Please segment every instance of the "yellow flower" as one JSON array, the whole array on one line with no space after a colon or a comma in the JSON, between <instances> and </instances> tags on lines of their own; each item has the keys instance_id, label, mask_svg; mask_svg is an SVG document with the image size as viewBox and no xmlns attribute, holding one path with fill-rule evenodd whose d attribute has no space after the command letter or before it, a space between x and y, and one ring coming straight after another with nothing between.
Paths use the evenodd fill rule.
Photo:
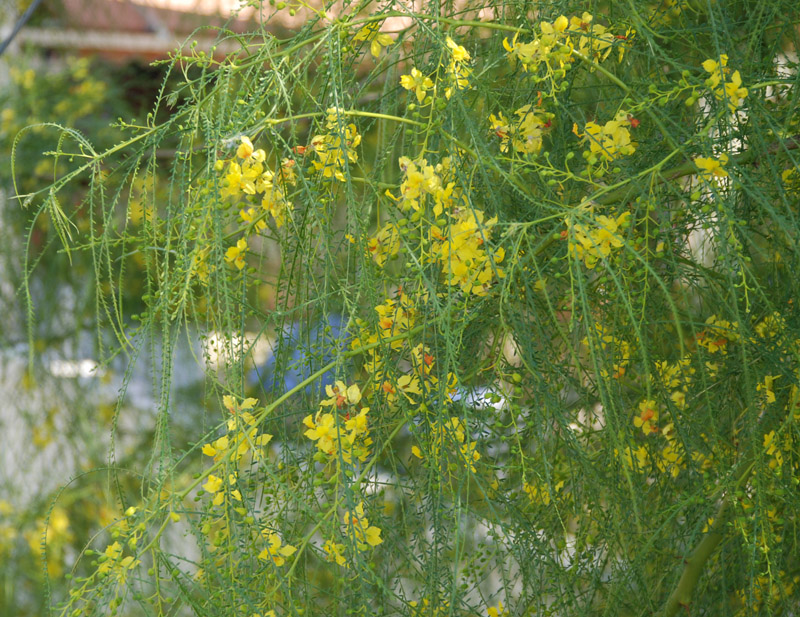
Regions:
<instances>
[{"instance_id":1,"label":"yellow flower","mask_svg":"<svg viewBox=\"0 0 800 617\"><path fill-rule=\"evenodd\" d=\"M334 385L326 385L326 393L329 398L319 403L324 406L329 405L334 405L338 408L342 408L346 405L356 405L361 399L361 393L358 385L354 384L348 387L342 381L337 380Z\"/></svg>"},{"instance_id":2,"label":"yellow flower","mask_svg":"<svg viewBox=\"0 0 800 617\"><path fill-rule=\"evenodd\" d=\"M422 103L425 98L426 91L434 87L433 81L428 77L423 74L416 68L412 68L411 73L407 75L402 75L400 79L401 86L407 90L415 92L418 102Z\"/></svg>"},{"instance_id":3,"label":"yellow flower","mask_svg":"<svg viewBox=\"0 0 800 617\"><path fill-rule=\"evenodd\" d=\"M657 407L655 402L651 400L643 400L639 405L640 412L634 418L634 425L642 429L643 433L647 435L658 431L658 427L656 423L659 417Z\"/></svg>"},{"instance_id":4,"label":"yellow flower","mask_svg":"<svg viewBox=\"0 0 800 617\"><path fill-rule=\"evenodd\" d=\"M603 215L597 216L595 220L595 228L582 224L574 224L568 223L573 232L569 246L570 253L583 260L587 268L593 269L601 259L607 259L614 248L621 248L624 244L623 238L620 232L627 224L630 213L625 212L614 218Z\"/></svg>"},{"instance_id":5,"label":"yellow flower","mask_svg":"<svg viewBox=\"0 0 800 617\"><path fill-rule=\"evenodd\" d=\"M497 607L489 607L487 610L488 617L507 617L510 613L505 609L502 601L499 602Z\"/></svg>"},{"instance_id":6,"label":"yellow flower","mask_svg":"<svg viewBox=\"0 0 800 617\"><path fill-rule=\"evenodd\" d=\"M380 536L381 530L377 527L369 525L369 520L365 517L363 509L363 503L359 503L354 510L344 513L344 523L349 526L348 533L353 533L357 542L357 546L360 551L366 550L368 545L374 547L384 542Z\"/></svg>"},{"instance_id":7,"label":"yellow flower","mask_svg":"<svg viewBox=\"0 0 800 617\"><path fill-rule=\"evenodd\" d=\"M455 43L451 37L446 37L446 43L447 47L451 50L452 56L454 61L459 62L466 62L470 60L471 56L464 47Z\"/></svg>"},{"instance_id":8,"label":"yellow flower","mask_svg":"<svg viewBox=\"0 0 800 617\"><path fill-rule=\"evenodd\" d=\"M599 155L606 161L610 161L620 157L634 154L637 144L631 138L628 128L632 125L626 112L620 111L614 119L607 122L602 126L592 122L588 122L585 127L585 139L589 142L590 153Z\"/></svg>"},{"instance_id":9,"label":"yellow flower","mask_svg":"<svg viewBox=\"0 0 800 617\"><path fill-rule=\"evenodd\" d=\"M382 48L392 44L393 40L388 34L380 34L380 22L376 21L369 24L360 29L358 33L354 36L354 41L370 41L370 50L372 55L377 58L380 54Z\"/></svg>"},{"instance_id":10,"label":"yellow flower","mask_svg":"<svg viewBox=\"0 0 800 617\"><path fill-rule=\"evenodd\" d=\"M742 87L742 81L739 71L731 72L727 66L728 58L727 54L722 54L718 62L712 59L705 60L702 64L703 69L710 74L709 78L706 80L706 84L712 91L717 100L726 100L730 112L733 112L742 105L744 99L748 94L748 90Z\"/></svg>"},{"instance_id":11,"label":"yellow flower","mask_svg":"<svg viewBox=\"0 0 800 617\"><path fill-rule=\"evenodd\" d=\"M291 556L296 552L297 548L289 544L283 545L282 541L279 535L269 530L263 530L262 535L269 541L269 546L265 548L259 553L258 558L262 560L267 560L271 559L275 566L278 567L285 565L285 558Z\"/></svg>"},{"instance_id":12,"label":"yellow flower","mask_svg":"<svg viewBox=\"0 0 800 617\"><path fill-rule=\"evenodd\" d=\"M334 416L328 413L322 414L318 413L316 419L310 415L306 416L303 421L304 425L309 428L304 434L307 438L317 442L316 445L319 450L329 455L334 453L334 441L337 437L337 429Z\"/></svg>"},{"instance_id":13,"label":"yellow flower","mask_svg":"<svg viewBox=\"0 0 800 617\"><path fill-rule=\"evenodd\" d=\"M445 89L445 96L448 101L451 97L453 92L463 90L469 87L469 77L473 70L454 60L452 60L448 66L447 73L451 84Z\"/></svg>"},{"instance_id":14,"label":"yellow flower","mask_svg":"<svg viewBox=\"0 0 800 617\"><path fill-rule=\"evenodd\" d=\"M347 567L345 558L343 554L344 550L344 545L333 542L329 540L322 546L327 556L328 561L332 561L341 566Z\"/></svg>"},{"instance_id":15,"label":"yellow flower","mask_svg":"<svg viewBox=\"0 0 800 617\"><path fill-rule=\"evenodd\" d=\"M729 160L727 154L721 153L718 159L707 157L698 157L693 160L701 173L701 177L708 182L714 181L715 182L722 178L728 177L728 174L724 167Z\"/></svg>"},{"instance_id":16,"label":"yellow flower","mask_svg":"<svg viewBox=\"0 0 800 617\"><path fill-rule=\"evenodd\" d=\"M238 158L245 159L249 158L254 152L254 147L250 139L245 136L241 136L241 142L237 149L236 153Z\"/></svg>"},{"instance_id":17,"label":"yellow flower","mask_svg":"<svg viewBox=\"0 0 800 617\"><path fill-rule=\"evenodd\" d=\"M779 378L781 375L766 375L763 381L757 385L757 391L761 392L761 391L765 392L766 400L768 404L776 402L776 397L773 388L773 384L774 380Z\"/></svg>"},{"instance_id":18,"label":"yellow flower","mask_svg":"<svg viewBox=\"0 0 800 617\"><path fill-rule=\"evenodd\" d=\"M229 247L226 253L225 259L228 263L232 263L240 270L244 269L246 252L248 247L247 241L244 237L238 240L237 245Z\"/></svg>"},{"instance_id":19,"label":"yellow flower","mask_svg":"<svg viewBox=\"0 0 800 617\"><path fill-rule=\"evenodd\" d=\"M508 146L509 136L511 129L509 122L500 111L497 116L490 114L489 119L490 127L490 131L496 135L500 140L500 152L508 152Z\"/></svg>"},{"instance_id":20,"label":"yellow flower","mask_svg":"<svg viewBox=\"0 0 800 617\"><path fill-rule=\"evenodd\" d=\"M632 450L628 447L625 448L621 455L616 449L614 451L617 456L621 456L623 462L627 468L642 472L647 464L648 456L647 449L643 446L639 446L636 450Z\"/></svg>"},{"instance_id":21,"label":"yellow flower","mask_svg":"<svg viewBox=\"0 0 800 617\"><path fill-rule=\"evenodd\" d=\"M212 474L208 476L206 483L202 485L203 489L207 492L213 494L219 491L222 487L222 479Z\"/></svg>"},{"instance_id":22,"label":"yellow flower","mask_svg":"<svg viewBox=\"0 0 800 617\"><path fill-rule=\"evenodd\" d=\"M392 223L387 223L384 227L380 229L376 235L368 240L367 249L371 257L379 266L383 266L387 258L396 257L400 248L400 239L399 228Z\"/></svg>"}]
</instances>

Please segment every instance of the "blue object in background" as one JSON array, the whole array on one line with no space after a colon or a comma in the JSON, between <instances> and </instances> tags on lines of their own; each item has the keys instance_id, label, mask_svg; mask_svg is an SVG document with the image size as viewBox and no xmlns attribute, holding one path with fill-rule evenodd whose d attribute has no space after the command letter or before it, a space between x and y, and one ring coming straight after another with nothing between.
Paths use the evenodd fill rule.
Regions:
<instances>
[{"instance_id":1,"label":"blue object in background","mask_svg":"<svg viewBox=\"0 0 800 617\"><path fill-rule=\"evenodd\" d=\"M266 392L279 394L291 390L314 373L334 360L337 353L345 348L349 338L344 329L344 321L341 315L332 312L326 319L322 319L310 326L305 326L300 322L294 322L277 337L270 357L250 373L250 382L256 384L260 383ZM325 386L334 384L335 369L331 369L320 378L305 388L305 393L312 396L321 397ZM279 375L275 371L280 367Z\"/></svg>"}]
</instances>

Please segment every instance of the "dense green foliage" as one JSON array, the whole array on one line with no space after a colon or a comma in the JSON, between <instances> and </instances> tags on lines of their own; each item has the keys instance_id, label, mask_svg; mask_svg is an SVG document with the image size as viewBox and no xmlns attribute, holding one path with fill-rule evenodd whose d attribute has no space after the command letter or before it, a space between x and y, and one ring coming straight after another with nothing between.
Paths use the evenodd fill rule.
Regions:
<instances>
[{"instance_id":1,"label":"dense green foliage","mask_svg":"<svg viewBox=\"0 0 800 617\"><path fill-rule=\"evenodd\" d=\"M28 188L27 206L63 246L53 263L91 256L100 354L136 362L144 349L160 357L152 374L156 411L147 446L120 466L114 443L125 418L124 391L108 425L112 437L108 468L74 482L58 495L49 513L64 517L49 543L76 543L81 554L44 552L54 613L68 615L557 615L792 614L800 599L797 516L800 500L800 323L797 276L800 191L797 44L800 7L789 1L563 2L409 6L366 2L324 10L292 2L265 9L306 17L294 36L283 41L262 30L243 37L219 33L243 49L222 59L186 48L170 64L181 83L165 89L145 123L122 125L126 136L106 150L73 131L63 131L56 151L65 168L47 188ZM202 349L206 391L197 395L203 418L188 428L178 420L175 353L184 339ZM106 491L117 516L92 538L74 538L62 501L82 486ZM83 185L82 207L64 206L57 195ZM273 349L269 363L256 359L261 341ZM75 225L81 212L94 212L96 225ZM36 262L28 260L26 275L35 281Z\"/></svg>"}]
</instances>

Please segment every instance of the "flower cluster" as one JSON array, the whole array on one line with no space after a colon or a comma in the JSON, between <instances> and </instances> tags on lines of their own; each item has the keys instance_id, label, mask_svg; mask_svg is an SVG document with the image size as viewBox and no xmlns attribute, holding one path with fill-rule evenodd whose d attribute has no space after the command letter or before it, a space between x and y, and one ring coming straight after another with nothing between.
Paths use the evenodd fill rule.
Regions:
<instances>
[{"instance_id":1,"label":"flower cluster","mask_svg":"<svg viewBox=\"0 0 800 617\"><path fill-rule=\"evenodd\" d=\"M458 451L460 462L464 463L472 472L476 472L475 464L480 458L480 454L477 450L477 442L468 440L466 436L466 427L464 421L457 417L452 417L445 422L441 423L434 421L430 423L430 433L428 445L429 450L426 454L428 458L436 459L440 457L443 450L449 450L450 445L455 445ZM418 458L425 459L426 457L418 446L412 446L412 454Z\"/></svg>"},{"instance_id":2,"label":"flower cluster","mask_svg":"<svg viewBox=\"0 0 800 617\"><path fill-rule=\"evenodd\" d=\"M227 162L219 159L215 165L216 171L225 171L224 182L220 195L223 199L230 197L238 200L244 195L246 199L251 200L261 197L260 204L262 211L271 215L279 228L284 222L289 206L286 194L288 187L296 185L295 161L287 158L283 159L276 173L265 167L266 155L264 149L255 149L251 140L243 135L236 151L236 157ZM256 208L247 205L239 212L243 220L255 224L257 229L263 229L265 224Z\"/></svg>"},{"instance_id":3,"label":"flower cluster","mask_svg":"<svg viewBox=\"0 0 800 617\"><path fill-rule=\"evenodd\" d=\"M735 112L743 103L749 91L742 86L742 80L738 70L732 72L727 66L728 58L727 54L722 54L718 61L711 59L705 60L702 64L704 70L710 74L705 83L711 90L717 100L726 102L730 112Z\"/></svg>"},{"instance_id":4,"label":"flower cluster","mask_svg":"<svg viewBox=\"0 0 800 617\"><path fill-rule=\"evenodd\" d=\"M606 163L624 156L629 156L635 152L637 145L632 139L629 129L635 124L634 119L626 111L619 111L614 119L608 121L602 126L592 121L586 123L584 133L580 134L575 130L576 135L583 138L588 143L589 151L588 159L591 164L598 157Z\"/></svg>"},{"instance_id":5,"label":"flower cluster","mask_svg":"<svg viewBox=\"0 0 800 617\"><path fill-rule=\"evenodd\" d=\"M441 228L437 225L431 226L431 261L438 262L449 285L459 287L464 293L479 296L485 296L496 278L503 278L506 274L496 265L503 261L505 254L504 248L500 247L492 252L486 251L486 244L497 221L496 217L485 220L482 210L462 209L450 214L450 224Z\"/></svg>"},{"instance_id":6,"label":"flower cluster","mask_svg":"<svg viewBox=\"0 0 800 617\"><path fill-rule=\"evenodd\" d=\"M634 425L642 430L645 435L658 432L659 429L657 425L659 414L656 402L652 400L647 399L639 402L639 411L633 418Z\"/></svg>"},{"instance_id":7,"label":"flower cluster","mask_svg":"<svg viewBox=\"0 0 800 617\"><path fill-rule=\"evenodd\" d=\"M552 497L560 493L566 481L560 480L552 486L552 495L550 488L544 483L531 484L527 482L523 482L523 490L527 495L532 504L549 506L551 502Z\"/></svg>"},{"instance_id":8,"label":"flower cluster","mask_svg":"<svg viewBox=\"0 0 800 617\"><path fill-rule=\"evenodd\" d=\"M537 72L544 64L550 72L554 67L561 69L574 61L573 51L577 50L580 55L597 62L606 60L616 44L619 49L619 60L621 61L625 51L630 45L633 32L628 30L625 35L614 34L608 27L595 23L591 13L585 12L580 17L576 16L569 18L562 15L552 22L543 21L539 25L539 33L532 41L525 43L518 41L518 33L511 42L504 38L503 45L513 61L519 61L524 71Z\"/></svg>"},{"instance_id":9,"label":"flower cluster","mask_svg":"<svg viewBox=\"0 0 800 617\"><path fill-rule=\"evenodd\" d=\"M598 262L606 259L611 255L612 249L617 249L622 247L624 243L621 231L627 227L630 213L625 212L616 217L601 215L596 216L590 224L574 223L568 222L571 231L569 247L570 253L579 260L583 261L587 268L591 269L595 268Z\"/></svg>"},{"instance_id":10,"label":"flower cluster","mask_svg":"<svg viewBox=\"0 0 800 617\"><path fill-rule=\"evenodd\" d=\"M503 46L508 53L512 62L519 62L524 71L536 72L542 64L561 67L573 61L571 39L566 31L570 24L569 20L565 16L561 16L552 23L546 22L540 22L540 34L530 42L525 43L517 41L520 35L516 34L510 44L507 38L503 40Z\"/></svg>"},{"instance_id":11,"label":"flower cluster","mask_svg":"<svg viewBox=\"0 0 800 617\"><path fill-rule=\"evenodd\" d=\"M697 345L704 348L711 354L726 354L728 343L739 341L738 324L720 319L715 315L711 315L705 322L706 328L699 333L696 337Z\"/></svg>"},{"instance_id":12,"label":"flower cluster","mask_svg":"<svg viewBox=\"0 0 800 617\"><path fill-rule=\"evenodd\" d=\"M397 256L400 248L400 229L395 223L387 223L372 237L367 241L367 250L370 256L378 266L383 266L388 258L392 258Z\"/></svg>"},{"instance_id":13,"label":"flower cluster","mask_svg":"<svg viewBox=\"0 0 800 617\"><path fill-rule=\"evenodd\" d=\"M453 92L467 89L470 83L469 78L472 71L466 64L472 59L470 55L463 46L457 44L449 37L446 38L446 44L450 59L445 71L448 80L448 84L444 92L446 99L451 99Z\"/></svg>"},{"instance_id":14,"label":"flower cluster","mask_svg":"<svg viewBox=\"0 0 800 617\"><path fill-rule=\"evenodd\" d=\"M350 465L354 459L365 462L369 455L369 447L372 443L369 433L367 418L369 407L364 407L359 411L355 410L361 399L360 388L354 384L348 387L342 381L337 381L334 386L326 385L327 399L321 401L320 408L315 415L310 414L304 418L303 423L307 428L304 435L315 443L318 450L330 460L334 460L338 463L339 459ZM343 417L339 415L339 410L347 410ZM333 412L324 411L324 407L331 407Z\"/></svg>"},{"instance_id":15,"label":"flower cluster","mask_svg":"<svg viewBox=\"0 0 800 617\"><path fill-rule=\"evenodd\" d=\"M413 161L407 157L403 156L398 159L404 178L400 186L400 197L395 197L389 190L386 195L395 200L402 211L424 211L428 204L432 205L432 209L435 216L440 216L443 211L463 204L463 195L461 190L457 187L453 173L451 157L445 157L442 162L434 166L430 164L423 158Z\"/></svg>"},{"instance_id":16,"label":"flower cluster","mask_svg":"<svg viewBox=\"0 0 800 617\"><path fill-rule=\"evenodd\" d=\"M627 468L643 474L647 473L653 464L659 473L664 473L676 478L685 466L684 449L676 434L673 424L670 423L659 429L654 423L658 417L658 413L653 401L645 400L640 405L640 414L634 417L634 422L647 435L660 435L663 445L659 447L650 449L640 445L636 448L626 447L620 452L615 449L615 453Z\"/></svg>"},{"instance_id":17,"label":"flower cluster","mask_svg":"<svg viewBox=\"0 0 800 617\"><path fill-rule=\"evenodd\" d=\"M123 547L120 542L116 541L107 546L100 558L97 570L98 574L102 576L113 576L122 582L127 576L127 572L135 568L141 562L132 556L127 556L123 557Z\"/></svg>"},{"instance_id":18,"label":"flower cluster","mask_svg":"<svg viewBox=\"0 0 800 617\"><path fill-rule=\"evenodd\" d=\"M378 375L380 382L378 395L386 401L390 406L394 406L401 400L411 405L421 405L428 395L439 391L440 380L435 373L435 360L428 347L421 343L410 350L411 369L408 373L399 372L394 374L381 370ZM450 401L456 390L457 380L454 374L451 372L447 374L444 386L444 394Z\"/></svg>"},{"instance_id":19,"label":"flower cluster","mask_svg":"<svg viewBox=\"0 0 800 617\"><path fill-rule=\"evenodd\" d=\"M607 354L612 362L612 378L617 379L624 375L630 360L630 356L631 352L630 345L627 341L614 335L607 327L600 323L595 323L596 341L602 351ZM589 337L585 337L582 341L583 345L588 348L590 347ZM599 374L604 378L608 378L608 370L602 369Z\"/></svg>"},{"instance_id":20,"label":"flower cluster","mask_svg":"<svg viewBox=\"0 0 800 617\"><path fill-rule=\"evenodd\" d=\"M354 164L358 161L358 154L356 148L361 144L361 137L355 124L344 122L342 110L335 108L328 108L325 127L327 132L315 135L307 148L313 151L315 157L311 162L314 169L325 179L335 179L342 182L346 181L345 172L348 162Z\"/></svg>"},{"instance_id":21,"label":"flower cluster","mask_svg":"<svg viewBox=\"0 0 800 617\"><path fill-rule=\"evenodd\" d=\"M434 84L431 78L425 75L415 67L412 67L410 74L401 75L400 84L404 89L414 92L419 103L421 104L426 100L427 91L433 88Z\"/></svg>"},{"instance_id":22,"label":"flower cluster","mask_svg":"<svg viewBox=\"0 0 800 617\"><path fill-rule=\"evenodd\" d=\"M553 114L542 111L529 104L518 109L513 113L517 117L510 122L500 111L496 117L493 113L489 116L490 130L500 139L500 152L508 152L510 143L515 152L523 154L536 154L542 149L544 133L551 127Z\"/></svg>"},{"instance_id":23,"label":"flower cluster","mask_svg":"<svg viewBox=\"0 0 800 617\"><path fill-rule=\"evenodd\" d=\"M381 529L370 524L364 513L363 503L359 503L353 510L346 511L343 516L343 522L345 526L345 535L359 552L364 552L382 543ZM345 545L328 539L323 546L323 550L326 554L328 560L334 562L338 565L348 567L345 555Z\"/></svg>"},{"instance_id":24,"label":"flower cluster","mask_svg":"<svg viewBox=\"0 0 800 617\"><path fill-rule=\"evenodd\" d=\"M449 100L454 92L464 90L469 87L472 70L468 65L471 60L471 55L463 46L459 45L451 38L447 36L445 53L449 60L446 66L441 66L444 70L445 79L444 96ZM414 66L409 73L402 75L400 79L400 86L409 91L413 91L419 104L426 105L431 104L434 98L427 95L430 90L436 93L438 86L431 77L427 76Z\"/></svg>"},{"instance_id":25,"label":"flower cluster","mask_svg":"<svg viewBox=\"0 0 800 617\"><path fill-rule=\"evenodd\" d=\"M259 434L255 418L251 412L258 400L252 398L248 398L239 403L230 395L223 397L223 404L232 416L227 421L227 434L202 447L202 453L212 458L216 463L224 459L237 466L246 454L251 453L253 460L258 460L263 456L262 449L272 439L272 435L264 433ZM225 490L226 482L219 476L210 473L202 487L208 493L213 495L212 504L218 506L225 503L228 493L235 501L242 502L240 490L233 488ZM238 473L235 471L227 474L227 487L234 487L238 481Z\"/></svg>"},{"instance_id":26,"label":"flower cluster","mask_svg":"<svg viewBox=\"0 0 800 617\"><path fill-rule=\"evenodd\" d=\"M696 371L691 364L691 358L687 356L673 363L665 361L660 361L655 364L656 371L660 378L661 383L666 390L670 391L670 398L677 409L682 410L686 408L686 396L688 389L692 382L692 377Z\"/></svg>"}]
</instances>

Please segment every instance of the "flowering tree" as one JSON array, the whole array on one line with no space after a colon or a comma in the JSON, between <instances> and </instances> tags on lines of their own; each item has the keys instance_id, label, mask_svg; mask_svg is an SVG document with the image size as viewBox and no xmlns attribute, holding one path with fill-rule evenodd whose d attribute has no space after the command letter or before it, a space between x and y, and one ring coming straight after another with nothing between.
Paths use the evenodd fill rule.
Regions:
<instances>
[{"instance_id":1,"label":"flowering tree","mask_svg":"<svg viewBox=\"0 0 800 617\"><path fill-rule=\"evenodd\" d=\"M134 357L148 339L160 339L164 356L154 380L160 400L150 459L140 467L137 493L116 490L124 515L86 543L67 595L53 601L58 614L336 615L560 615L789 614L800 596L797 533L800 420L800 325L796 306L800 188L796 54L800 8L788 1L665 2L433 5L418 10L401 3L319 7L281 2L273 10L306 14L305 24L292 39L220 34L243 48L222 60L188 48L172 62L185 73L181 103L164 122L128 127L131 137L60 177L39 207L45 214L61 187L87 173L91 196L109 223L85 231L111 298L119 299L126 280L115 259L137 250L146 271L146 309L134 318L121 307L106 314L119 346ZM173 437L172 350L179 337L213 331L228 335L228 362L207 374L210 430L190 435L184 448ZM133 226L121 189L154 164L157 148L167 139L176 145L167 195L156 201L143 194L145 215ZM258 339L273 338L273 359L267 367L252 358ZM129 153L115 168L105 168L108 154Z\"/></svg>"}]
</instances>

